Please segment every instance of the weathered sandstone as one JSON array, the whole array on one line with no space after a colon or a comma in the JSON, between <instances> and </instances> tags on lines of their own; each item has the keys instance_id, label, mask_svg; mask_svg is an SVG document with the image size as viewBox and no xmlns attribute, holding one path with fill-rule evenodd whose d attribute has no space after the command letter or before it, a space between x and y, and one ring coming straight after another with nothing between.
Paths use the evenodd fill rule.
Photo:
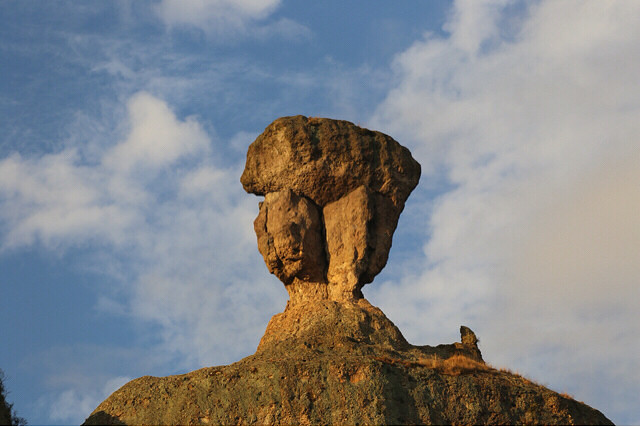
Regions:
<instances>
[{"instance_id":1,"label":"weathered sandstone","mask_svg":"<svg viewBox=\"0 0 640 427\"><path fill-rule=\"evenodd\" d=\"M364 185L357 188L340 199L325 206L323 212L325 223L329 264L327 275L328 281L338 287L343 288L345 293L352 293L359 296L359 290L365 284L370 283L386 264L392 241L392 236L398 220L397 212L393 208L389 199L379 193L374 193Z\"/></svg>"},{"instance_id":2,"label":"weathered sandstone","mask_svg":"<svg viewBox=\"0 0 640 427\"><path fill-rule=\"evenodd\" d=\"M409 151L387 135L359 127L347 121L299 116L278 118L249 146L247 161L241 180L246 191L259 195L289 189L312 200L321 207L340 198L363 185L390 198L395 206L401 210L407 198L418 182L420 174L420 166L412 157Z\"/></svg>"},{"instance_id":3,"label":"weathered sandstone","mask_svg":"<svg viewBox=\"0 0 640 427\"><path fill-rule=\"evenodd\" d=\"M408 151L389 136L362 128L345 121L294 116L276 119L249 147L245 169L241 181L246 191L266 196L254 225L258 239L258 246L270 272L276 275L285 285L290 295L290 303L319 299L350 300L361 298L361 286L371 282L386 264L395 228L407 198L418 182L421 168Z\"/></svg>"},{"instance_id":4,"label":"weathered sandstone","mask_svg":"<svg viewBox=\"0 0 640 427\"><path fill-rule=\"evenodd\" d=\"M259 214L254 223L254 228L258 237L258 248L264 258L270 272L275 275L286 285L290 284L295 278L308 282L324 282L325 270L324 235L320 212L316 205L304 196L298 196L289 189L267 194L264 201L260 205Z\"/></svg>"}]
</instances>

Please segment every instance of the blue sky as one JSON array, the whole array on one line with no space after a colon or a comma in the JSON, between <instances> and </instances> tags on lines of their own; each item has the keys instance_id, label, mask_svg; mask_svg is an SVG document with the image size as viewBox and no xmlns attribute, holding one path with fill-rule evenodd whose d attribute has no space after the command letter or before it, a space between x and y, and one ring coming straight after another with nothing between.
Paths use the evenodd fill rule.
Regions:
<instances>
[{"instance_id":1,"label":"blue sky","mask_svg":"<svg viewBox=\"0 0 640 427\"><path fill-rule=\"evenodd\" d=\"M632 1L351 2L237 1L124 1L97 2L6 0L0 3L0 254L1 341L0 362L15 410L31 424L79 424L102 400L126 381L144 375L169 375L232 362L253 353L270 317L284 308L287 294L277 279L269 275L258 252L252 226L259 199L244 192L239 182L248 145L276 117L298 114L346 119L390 134L413 152L424 173L400 220L387 267L364 291L416 345L456 341L459 324L469 325L478 335L487 362L507 367L598 408L618 424L638 424L640 321L638 282L640 275L640 86L636 83L640 62L640 3Z\"/></svg>"}]
</instances>

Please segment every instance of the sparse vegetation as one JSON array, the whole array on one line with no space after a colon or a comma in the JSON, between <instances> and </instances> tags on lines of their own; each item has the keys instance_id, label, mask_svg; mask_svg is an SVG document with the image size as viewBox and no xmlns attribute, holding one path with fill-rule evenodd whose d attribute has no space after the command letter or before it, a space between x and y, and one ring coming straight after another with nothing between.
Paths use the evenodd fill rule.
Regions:
<instances>
[{"instance_id":1,"label":"sparse vegetation","mask_svg":"<svg viewBox=\"0 0 640 427\"><path fill-rule=\"evenodd\" d=\"M481 372L496 371L494 368L482 362L475 360L463 355L458 354L445 359L435 356L428 358L421 358L417 360L411 360L399 359L388 357L375 357L373 358L384 363L393 364L397 364L408 368L413 367L425 367L436 370L446 375L450 375L454 376L474 372Z\"/></svg>"},{"instance_id":2,"label":"sparse vegetation","mask_svg":"<svg viewBox=\"0 0 640 427\"><path fill-rule=\"evenodd\" d=\"M26 425L26 420L23 418L17 416L13 410L13 404L8 403L6 399L6 391L4 387L4 382L5 378L4 373L1 369L0 372L0 425L11 425L13 426Z\"/></svg>"},{"instance_id":3,"label":"sparse vegetation","mask_svg":"<svg viewBox=\"0 0 640 427\"><path fill-rule=\"evenodd\" d=\"M401 359L383 356L373 358L384 363L400 365L407 368L416 367L425 367L436 370L446 375L454 376L478 372L488 372L503 373L522 378L526 383L535 384L530 380L518 373L506 368L496 368L484 362L476 360L461 354L457 354L445 359L439 357L434 354L432 357L413 360ZM566 393L561 393L562 396L569 399L573 399L573 397Z\"/></svg>"},{"instance_id":4,"label":"sparse vegetation","mask_svg":"<svg viewBox=\"0 0 640 427\"><path fill-rule=\"evenodd\" d=\"M422 366L437 370L447 375L458 375L475 372L483 372L493 370L495 370L487 364L475 360L463 355L455 355L446 359L435 358L429 358L419 359L417 363Z\"/></svg>"}]
</instances>

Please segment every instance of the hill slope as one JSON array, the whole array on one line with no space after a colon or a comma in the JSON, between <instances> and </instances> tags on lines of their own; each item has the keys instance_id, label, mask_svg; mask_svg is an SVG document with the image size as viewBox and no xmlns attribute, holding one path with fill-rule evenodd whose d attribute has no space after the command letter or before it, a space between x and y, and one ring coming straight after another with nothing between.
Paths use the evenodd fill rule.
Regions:
<instances>
[{"instance_id":1,"label":"hill slope","mask_svg":"<svg viewBox=\"0 0 640 427\"><path fill-rule=\"evenodd\" d=\"M518 375L491 368L483 362L472 332L464 327L463 342L433 347L410 345L380 310L362 299L353 304L324 301L289 308L272 319L256 353L232 365L205 368L186 374L161 378L144 377L131 381L106 399L85 421L85 425L176 425L349 424L485 424L612 425L603 414L587 405L533 383Z\"/></svg>"}]
</instances>

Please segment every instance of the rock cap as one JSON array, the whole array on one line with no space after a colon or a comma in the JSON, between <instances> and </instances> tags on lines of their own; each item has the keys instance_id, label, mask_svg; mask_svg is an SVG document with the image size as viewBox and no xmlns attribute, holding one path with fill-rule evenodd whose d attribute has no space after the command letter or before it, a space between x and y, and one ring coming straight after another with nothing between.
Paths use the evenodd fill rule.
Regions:
<instances>
[{"instance_id":1,"label":"rock cap","mask_svg":"<svg viewBox=\"0 0 640 427\"><path fill-rule=\"evenodd\" d=\"M271 123L265 130L249 147L245 169L240 180L246 191L258 195L289 189L308 198L321 207L337 200L363 185L390 198L396 207L402 209L407 198L418 183L421 169L409 151L388 135L360 127L348 121L323 118L310 118L300 115L280 118Z\"/></svg>"}]
</instances>

